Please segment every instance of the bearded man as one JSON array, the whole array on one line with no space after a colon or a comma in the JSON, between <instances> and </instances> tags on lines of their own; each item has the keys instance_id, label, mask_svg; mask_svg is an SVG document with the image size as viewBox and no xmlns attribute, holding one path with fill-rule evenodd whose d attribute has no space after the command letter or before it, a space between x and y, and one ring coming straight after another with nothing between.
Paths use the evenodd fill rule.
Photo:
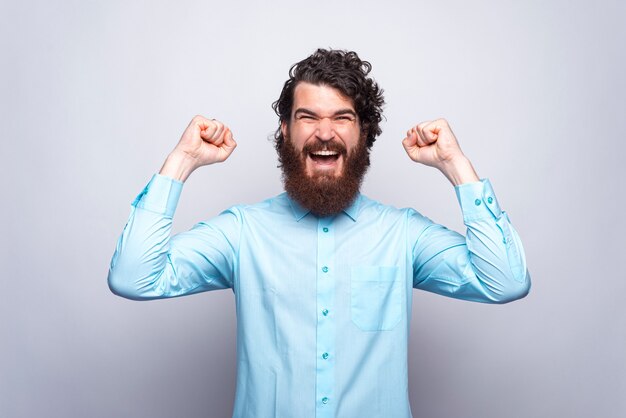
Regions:
<instances>
[{"instance_id":1,"label":"bearded man","mask_svg":"<svg viewBox=\"0 0 626 418\"><path fill-rule=\"evenodd\" d=\"M123 297L140 300L172 297L231 287L235 295L237 318L237 385L233 417L411 417L408 388L407 353L413 287L456 298L487 303L506 303L526 296L530 286L523 249L518 236L498 202L489 181L479 179L445 119L427 121L410 128L402 143L411 160L439 169L455 187L467 230L466 237L436 224L412 209L397 209L372 200L358 192L369 163L369 153L381 129L383 94L377 84L368 76L371 66L352 52L321 49L291 68L290 75L274 108L280 119L275 138L286 192L257 204L234 206L213 219L198 223L191 230L170 237L172 218L185 180L197 167L225 161L237 146L230 129L221 122L196 115L161 169L136 198L111 263L108 281L111 291Z\"/></svg>"}]
</instances>

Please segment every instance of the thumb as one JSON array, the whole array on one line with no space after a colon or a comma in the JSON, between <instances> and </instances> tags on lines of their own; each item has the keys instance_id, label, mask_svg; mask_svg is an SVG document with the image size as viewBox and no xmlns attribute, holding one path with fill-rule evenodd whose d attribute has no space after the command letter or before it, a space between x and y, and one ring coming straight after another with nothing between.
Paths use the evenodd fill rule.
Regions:
<instances>
[{"instance_id":1,"label":"thumb","mask_svg":"<svg viewBox=\"0 0 626 418\"><path fill-rule=\"evenodd\" d=\"M403 139L402 143L404 147L407 152L411 149L415 148L417 145L417 139L418 139L416 134L413 130L409 130L408 132L407 130L407 136Z\"/></svg>"},{"instance_id":2,"label":"thumb","mask_svg":"<svg viewBox=\"0 0 626 418\"><path fill-rule=\"evenodd\" d=\"M424 146L430 145L437 141L440 129L438 126L434 125L430 122L425 122L425 123L418 125L418 130L421 135L422 143L421 145Z\"/></svg>"},{"instance_id":3,"label":"thumb","mask_svg":"<svg viewBox=\"0 0 626 418\"><path fill-rule=\"evenodd\" d=\"M233 137L232 133L228 127L223 136L223 141L220 147L220 149L222 152L224 160L230 156L234 150L236 148L237 144Z\"/></svg>"},{"instance_id":4,"label":"thumb","mask_svg":"<svg viewBox=\"0 0 626 418\"><path fill-rule=\"evenodd\" d=\"M228 149L233 150L237 145L236 141L235 141L231 130L228 127L228 129L225 135L224 134L224 139L223 146Z\"/></svg>"},{"instance_id":5,"label":"thumb","mask_svg":"<svg viewBox=\"0 0 626 418\"><path fill-rule=\"evenodd\" d=\"M425 130L425 135L426 137L431 143L436 141L438 139L439 133L441 129L439 126L435 125Z\"/></svg>"},{"instance_id":6,"label":"thumb","mask_svg":"<svg viewBox=\"0 0 626 418\"><path fill-rule=\"evenodd\" d=\"M410 130L407 134L407 137L401 142L409 158L414 161L418 161L420 157L420 147L418 144L418 138L417 134L414 130Z\"/></svg>"}]
</instances>

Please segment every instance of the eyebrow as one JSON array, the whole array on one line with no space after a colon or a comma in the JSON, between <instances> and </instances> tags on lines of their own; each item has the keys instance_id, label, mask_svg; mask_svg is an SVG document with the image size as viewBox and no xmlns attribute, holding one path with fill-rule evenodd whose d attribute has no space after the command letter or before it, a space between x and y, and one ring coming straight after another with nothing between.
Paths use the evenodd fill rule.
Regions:
<instances>
[{"instance_id":1,"label":"eyebrow","mask_svg":"<svg viewBox=\"0 0 626 418\"><path fill-rule=\"evenodd\" d=\"M342 115L350 115L356 118L358 116L357 115L354 110L353 110L349 108L343 108L345 109L340 109L334 112L332 115L334 117ZM298 108L294 113L294 117L301 113L317 117L319 117L319 115L315 112L309 109L305 108Z\"/></svg>"}]
</instances>

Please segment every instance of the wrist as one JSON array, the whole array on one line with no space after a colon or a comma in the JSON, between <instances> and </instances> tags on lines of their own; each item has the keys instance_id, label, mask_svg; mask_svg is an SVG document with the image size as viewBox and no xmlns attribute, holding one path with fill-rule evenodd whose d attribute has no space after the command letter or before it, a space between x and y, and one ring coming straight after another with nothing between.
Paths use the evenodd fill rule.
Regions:
<instances>
[{"instance_id":1,"label":"wrist","mask_svg":"<svg viewBox=\"0 0 626 418\"><path fill-rule=\"evenodd\" d=\"M179 181L184 182L197 167L197 163L195 159L187 154L176 150L174 150L167 157L159 173L161 175L167 176Z\"/></svg>"},{"instance_id":2,"label":"wrist","mask_svg":"<svg viewBox=\"0 0 626 418\"><path fill-rule=\"evenodd\" d=\"M442 173L446 176L451 183L455 186L466 183L477 182L480 180L470 161L463 155L452 159L443 163L439 168Z\"/></svg>"}]
</instances>

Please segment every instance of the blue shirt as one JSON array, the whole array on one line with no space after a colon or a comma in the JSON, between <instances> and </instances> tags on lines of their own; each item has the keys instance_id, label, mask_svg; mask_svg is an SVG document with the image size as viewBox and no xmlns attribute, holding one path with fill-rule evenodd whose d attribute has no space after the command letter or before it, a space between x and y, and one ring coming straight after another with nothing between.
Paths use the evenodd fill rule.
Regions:
<instances>
[{"instance_id":1,"label":"blue shirt","mask_svg":"<svg viewBox=\"0 0 626 418\"><path fill-rule=\"evenodd\" d=\"M318 218L283 194L257 204L232 207L215 218L196 224L191 230L170 237L172 221L183 183L156 174L132 204L131 213L113 256L107 281L113 293L135 300L173 297L211 290L231 288L235 296L237 319L237 378L234 417L299 417L351 417L411 418L408 390L407 352L413 287L461 299L491 303L504 303L526 296L530 283L522 245L505 212L501 209L488 179L455 187L467 230L466 237L433 222L412 209L395 209L359 195L352 205L336 216Z\"/></svg>"}]
</instances>

